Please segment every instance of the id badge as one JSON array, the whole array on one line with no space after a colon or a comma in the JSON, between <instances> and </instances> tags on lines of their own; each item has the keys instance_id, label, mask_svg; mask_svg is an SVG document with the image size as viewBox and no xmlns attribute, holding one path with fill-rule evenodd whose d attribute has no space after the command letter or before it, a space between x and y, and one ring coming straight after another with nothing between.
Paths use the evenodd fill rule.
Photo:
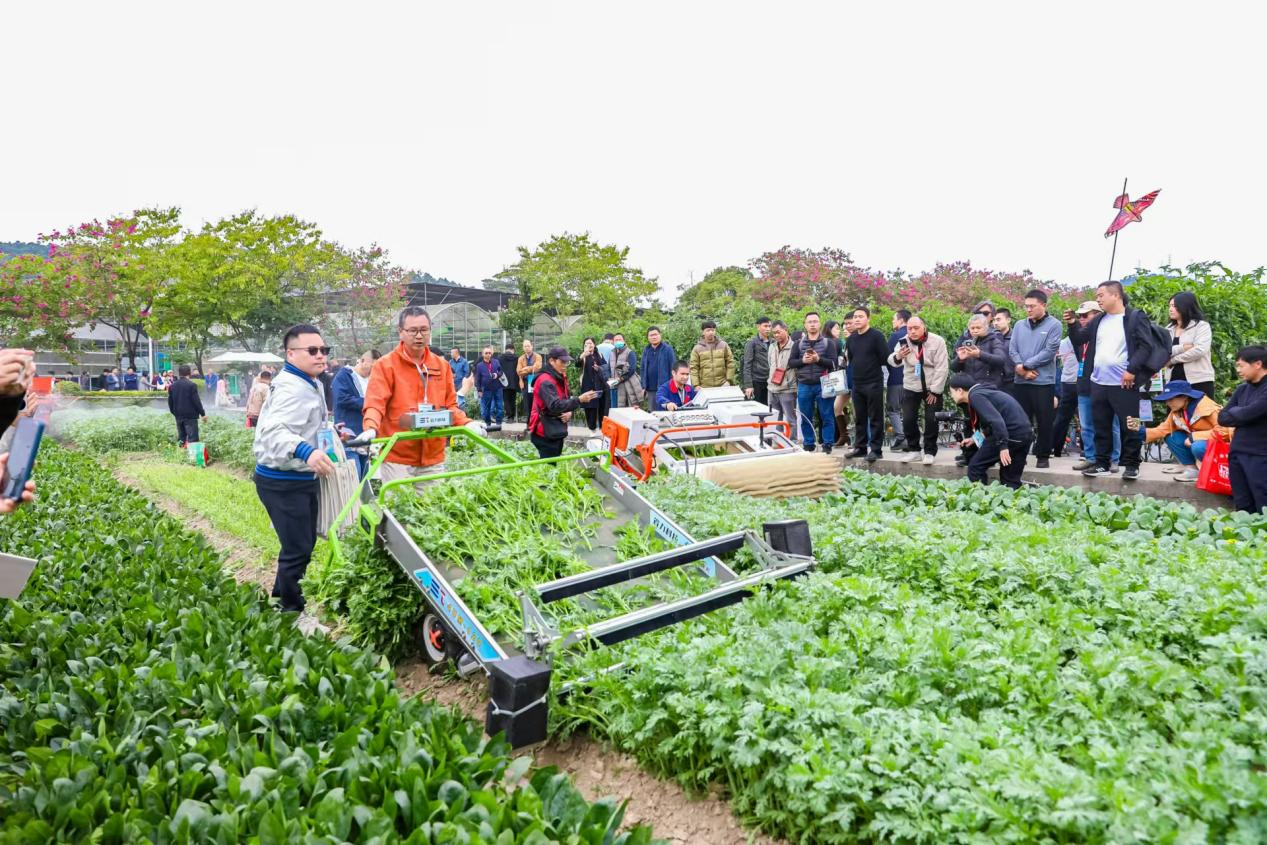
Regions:
<instances>
[{"instance_id":1,"label":"id badge","mask_svg":"<svg viewBox=\"0 0 1267 845\"><path fill-rule=\"evenodd\" d=\"M914 375L917 377L921 377L923 371L922 362L917 361L914 366Z\"/></svg>"},{"instance_id":2,"label":"id badge","mask_svg":"<svg viewBox=\"0 0 1267 845\"><path fill-rule=\"evenodd\" d=\"M418 403L418 412L423 413L428 412L434 410L433 406L429 403Z\"/></svg>"},{"instance_id":3,"label":"id badge","mask_svg":"<svg viewBox=\"0 0 1267 845\"><path fill-rule=\"evenodd\" d=\"M332 427L328 424L319 429L317 436L318 449L324 452L332 461L337 462L339 459L334 445L336 436Z\"/></svg>"},{"instance_id":4,"label":"id badge","mask_svg":"<svg viewBox=\"0 0 1267 845\"><path fill-rule=\"evenodd\" d=\"M1083 378L1084 374L1085 363L1085 359L1078 362L1077 375L1079 379Z\"/></svg>"},{"instance_id":5,"label":"id badge","mask_svg":"<svg viewBox=\"0 0 1267 845\"><path fill-rule=\"evenodd\" d=\"M971 438L978 448L982 447L984 443L984 437L982 431L974 431Z\"/></svg>"}]
</instances>

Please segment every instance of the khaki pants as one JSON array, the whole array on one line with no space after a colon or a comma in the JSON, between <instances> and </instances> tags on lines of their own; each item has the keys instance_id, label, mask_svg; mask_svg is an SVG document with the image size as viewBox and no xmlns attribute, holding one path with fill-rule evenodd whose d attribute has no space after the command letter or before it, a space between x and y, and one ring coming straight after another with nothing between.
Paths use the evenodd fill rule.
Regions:
<instances>
[{"instance_id":1,"label":"khaki pants","mask_svg":"<svg viewBox=\"0 0 1267 845\"><path fill-rule=\"evenodd\" d=\"M430 475L445 472L446 467L444 462L424 467L415 465L407 465L386 461L381 466L378 475L379 480L386 482L400 479L424 477ZM420 491L425 487L427 482L423 481L413 486Z\"/></svg>"}]
</instances>

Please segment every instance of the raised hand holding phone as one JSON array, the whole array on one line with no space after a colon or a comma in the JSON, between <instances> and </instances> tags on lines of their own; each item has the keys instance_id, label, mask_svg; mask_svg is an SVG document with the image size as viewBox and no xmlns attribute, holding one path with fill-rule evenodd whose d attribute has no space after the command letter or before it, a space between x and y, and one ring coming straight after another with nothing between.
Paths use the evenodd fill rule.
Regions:
<instances>
[{"instance_id":1,"label":"raised hand holding phone","mask_svg":"<svg viewBox=\"0 0 1267 845\"><path fill-rule=\"evenodd\" d=\"M44 422L31 418L23 417L18 420L10 452L0 456L0 513L11 513L20 503L33 500L36 486L30 477L45 426Z\"/></svg>"}]
</instances>

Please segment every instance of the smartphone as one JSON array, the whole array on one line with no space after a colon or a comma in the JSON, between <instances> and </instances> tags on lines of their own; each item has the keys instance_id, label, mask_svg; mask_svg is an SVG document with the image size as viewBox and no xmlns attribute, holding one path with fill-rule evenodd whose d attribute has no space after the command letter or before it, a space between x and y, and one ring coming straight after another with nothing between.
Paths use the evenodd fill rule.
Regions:
<instances>
[{"instance_id":1,"label":"smartphone","mask_svg":"<svg viewBox=\"0 0 1267 845\"><path fill-rule=\"evenodd\" d=\"M9 456L2 479L0 479L0 496L21 503L25 486L30 477L45 427L45 423L30 417L24 417L19 419L10 449Z\"/></svg>"}]
</instances>

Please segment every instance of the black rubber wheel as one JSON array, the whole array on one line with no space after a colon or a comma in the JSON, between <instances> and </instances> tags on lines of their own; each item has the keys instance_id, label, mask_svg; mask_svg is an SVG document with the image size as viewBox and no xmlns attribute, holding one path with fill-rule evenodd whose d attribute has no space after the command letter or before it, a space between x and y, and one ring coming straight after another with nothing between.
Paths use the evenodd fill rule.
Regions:
<instances>
[{"instance_id":1,"label":"black rubber wheel","mask_svg":"<svg viewBox=\"0 0 1267 845\"><path fill-rule=\"evenodd\" d=\"M415 634L422 654L428 663L439 664L456 659L462 652L462 648L438 615L428 612L424 616Z\"/></svg>"}]
</instances>

